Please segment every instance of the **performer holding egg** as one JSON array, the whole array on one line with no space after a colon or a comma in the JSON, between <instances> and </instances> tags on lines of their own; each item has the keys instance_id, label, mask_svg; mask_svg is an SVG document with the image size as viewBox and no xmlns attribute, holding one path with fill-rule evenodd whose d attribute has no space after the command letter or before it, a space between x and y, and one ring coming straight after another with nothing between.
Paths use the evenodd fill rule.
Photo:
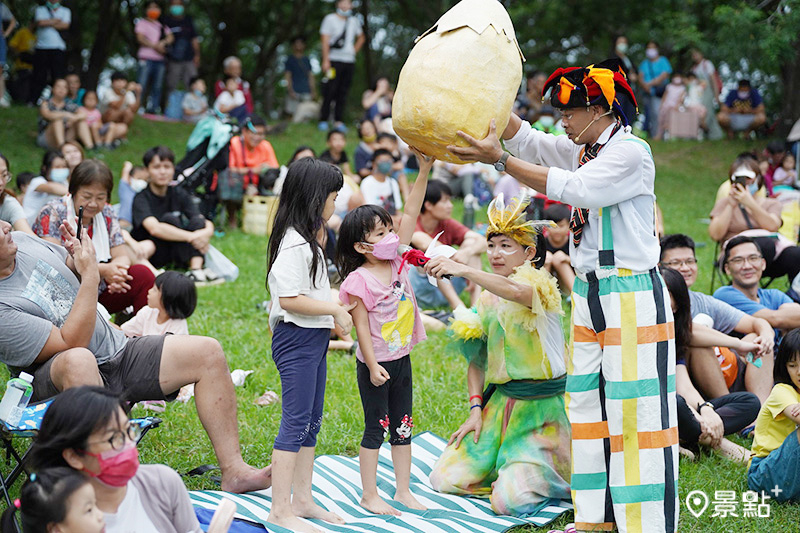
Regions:
<instances>
[{"instance_id":1,"label":"performer holding egg","mask_svg":"<svg viewBox=\"0 0 800 533\"><path fill-rule=\"evenodd\" d=\"M631 133L620 102L627 98L636 101L618 65L611 60L604 64L555 70L543 90L552 89L551 104L563 110L562 120L568 136L555 136L532 130L529 124L512 115L502 135L509 154L502 149L492 122L488 136L480 141L460 131L459 135L471 146L450 148L459 158L490 163L552 199L572 204L570 256L577 275L572 295L572 355L567 367L566 404L572 431L572 471L571 484L577 531L617 530L624 532L675 532L677 527L678 440L675 383L674 329L669 296L657 268L659 245L655 232L655 169L650 147Z\"/></svg>"}]
</instances>

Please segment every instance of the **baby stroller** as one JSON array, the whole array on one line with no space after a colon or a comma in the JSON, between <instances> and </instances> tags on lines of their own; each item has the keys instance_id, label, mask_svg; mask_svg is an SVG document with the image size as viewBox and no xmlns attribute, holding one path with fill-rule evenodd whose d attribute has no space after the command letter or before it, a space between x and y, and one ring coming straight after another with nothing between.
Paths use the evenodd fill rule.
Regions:
<instances>
[{"instance_id":1,"label":"baby stroller","mask_svg":"<svg viewBox=\"0 0 800 533\"><path fill-rule=\"evenodd\" d=\"M200 212L209 220L215 220L218 202L216 174L229 166L229 145L231 138L239 133L239 126L230 122L228 118L215 111L215 114L211 114L199 121L188 139L186 155L176 165L174 178L178 183L177 187L181 187L198 200Z\"/></svg>"}]
</instances>

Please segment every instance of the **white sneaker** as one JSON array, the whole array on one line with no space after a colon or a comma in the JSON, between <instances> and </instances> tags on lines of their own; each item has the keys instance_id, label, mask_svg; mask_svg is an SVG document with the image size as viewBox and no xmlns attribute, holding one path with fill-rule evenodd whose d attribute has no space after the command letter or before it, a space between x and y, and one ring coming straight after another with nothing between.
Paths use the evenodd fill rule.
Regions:
<instances>
[{"instance_id":1,"label":"white sneaker","mask_svg":"<svg viewBox=\"0 0 800 533\"><path fill-rule=\"evenodd\" d=\"M187 272L186 276L193 281L196 285L201 286L207 284L207 278L205 274L203 269L195 269Z\"/></svg>"},{"instance_id":2,"label":"white sneaker","mask_svg":"<svg viewBox=\"0 0 800 533\"><path fill-rule=\"evenodd\" d=\"M209 268L205 268L201 270L205 276L207 284L210 285L216 285L224 283L225 279L217 275L214 271Z\"/></svg>"}]
</instances>

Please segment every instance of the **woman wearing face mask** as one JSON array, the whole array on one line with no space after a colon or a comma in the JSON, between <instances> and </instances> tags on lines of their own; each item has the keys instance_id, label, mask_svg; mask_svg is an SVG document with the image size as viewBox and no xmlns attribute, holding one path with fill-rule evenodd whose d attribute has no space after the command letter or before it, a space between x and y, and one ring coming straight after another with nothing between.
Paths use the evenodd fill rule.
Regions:
<instances>
[{"instance_id":1,"label":"woman wearing face mask","mask_svg":"<svg viewBox=\"0 0 800 533\"><path fill-rule=\"evenodd\" d=\"M49 201L68 194L67 184L70 172L66 161L61 152L53 150L45 153L42 163L41 175L31 180L23 201L23 208L25 216L29 224L33 224L41 208Z\"/></svg>"},{"instance_id":2,"label":"woman wearing face mask","mask_svg":"<svg viewBox=\"0 0 800 533\"><path fill-rule=\"evenodd\" d=\"M132 265L117 216L109 203L113 186L113 177L105 163L91 159L78 164L69 182L68 195L48 202L40 211L33 225L33 231L40 237L55 244L63 245L59 228L61 224L70 224L75 230L77 225L77 215L83 207L81 226L87 230L95 248L102 282L99 288L98 300L112 315L133 306L134 312L147 305L147 293L154 283L154 275L148 263Z\"/></svg>"},{"instance_id":3,"label":"woman wearing face mask","mask_svg":"<svg viewBox=\"0 0 800 533\"><path fill-rule=\"evenodd\" d=\"M782 205L778 200L767 198L759 191L763 186L763 178L758 163L750 157L738 157L730 167L728 193L718 199L710 215L709 234L715 241L723 243L736 236L741 234L755 238L766 260L765 277L777 277L788 275L790 282L800 271L800 247L794 245L787 239L776 234L782 224L781 215Z\"/></svg>"},{"instance_id":4,"label":"woman wearing face mask","mask_svg":"<svg viewBox=\"0 0 800 533\"><path fill-rule=\"evenodd\" d=\"M659 44L651 40L647 44L645 52L646 58L639 66L639 84L645 91L644 107L645 115L645 129L652 136L656 136L658 129L658 115L663 94L672 72L672 68L667 58L660 55Z\"/></svg>"},{"instance_id":5,"label":"woman wearing face mask","mask_svg":"<svg viewBox=\"0 0 800 533\"><path fill-rule=\"evenodd\" d=\"M83 472L88 476L96 494L97 506L104 513L107 533L198 533L202 531L196 517L187 492L179 476L175 471L164 465L140 465L136 444L140 434L139 428L129 422L124 403L113 393L101 387L84 386L66 390L58 395L46 412L31 452L31 463L37 470L55 467L68 467Z\"/></svg>"},{"instance_id":6,"label":"woman wearing face mask","mask_svg":"<svg viewBox=\"0 0 800 533\"><path fill-rule=\"evenodd\" d=\"M641 92L638 88L638 69L628 55L629 47L629 43L628 38L624 35L618 35L613 43L613 49L610 56L619 59L621 65L628 79L629 84L634 88L637 100L641 100ZM626 100L621 103L622 111L625 115L630 123L634 123L636 119L636 108L630 101Z\"/></svg>"},{"instance_id":7,"label":"woman wearing face mask","mask_svg":"<svg viewBox=\"0 0 800 533\"><path fill-rule=\"evenodd\" d=\"M160 22L161 9L158 3L154 1L146 2L145 11L145 16L136 23L135 30L136 39L140 46L137 55L139 64L138 83L142 88L141 99L146 105L146 112L155 113L161 109L161 94L165 71L165 56L168 46L173 43L174 38L169 29Z\"/></svg>"}]
</instances>

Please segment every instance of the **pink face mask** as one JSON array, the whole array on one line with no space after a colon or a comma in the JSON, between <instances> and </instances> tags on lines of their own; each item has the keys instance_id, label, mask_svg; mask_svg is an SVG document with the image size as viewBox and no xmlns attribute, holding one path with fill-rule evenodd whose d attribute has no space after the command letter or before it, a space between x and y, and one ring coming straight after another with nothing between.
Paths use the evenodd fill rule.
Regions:
<instances>
[{"instance_id":1,"label":"pink face mask","mask_svg":"<svg viewBox=\"0 0 800 533\"><path fill-rule=\"evenodd\" d=\"M100 474L95 474L87 470L87 474L112 487L123 487L135 476L139 466L138 451L134 442L129 442L120 450L110 450L97 454L86 452L87 455L97 458L100 468Z\"/></svg>"},{"instance_id":2,"label":"pink face mask","mask_svg":"<svg viewBox=\"0 0 800 533\"><path fill-rule=\"evenodd\" d=\"M377 243L363 243L366 244L370 244L373 248L372 252L374 257L381 260L391 260L396 258L398 254L398 248L400 240L398 235L396 233L390 232Z\"/></svg>"}]
</instances>

